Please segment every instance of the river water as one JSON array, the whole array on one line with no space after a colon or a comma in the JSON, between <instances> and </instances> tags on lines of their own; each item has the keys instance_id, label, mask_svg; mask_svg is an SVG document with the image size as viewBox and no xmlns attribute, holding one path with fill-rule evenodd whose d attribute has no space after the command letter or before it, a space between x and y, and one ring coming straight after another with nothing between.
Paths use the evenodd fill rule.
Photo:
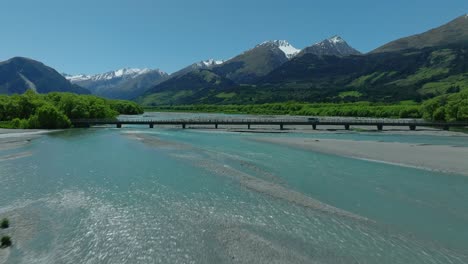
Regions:
<instances>
[{"instance_id":1,"label":"river water","mask_svg":"<svg viewBox=\"0 0 468 264\"><path fill-rule=\"evenodd\" d=\"M395 135L379 133L254 134L214 131L149 128L136 126L119 129L111 128L76 129L44 135L22 146L0 150L0 157L16 157L0 160L0 217L10 217L13 245L12 249L2 249L5 263L415 263L468 263L468 177L323 154L255 141L259 137L305 137L423 143L467 146L467 142L456 137L419 135Z\"/></svg>"}]
</instances>

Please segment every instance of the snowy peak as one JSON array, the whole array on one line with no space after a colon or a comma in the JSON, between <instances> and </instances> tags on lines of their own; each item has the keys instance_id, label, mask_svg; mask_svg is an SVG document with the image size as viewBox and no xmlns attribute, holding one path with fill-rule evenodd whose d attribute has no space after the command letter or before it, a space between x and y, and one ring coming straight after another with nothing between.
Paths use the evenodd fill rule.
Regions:
<instances>
[{"instance_id":1,"label":"snowy peak","mask_svg":"<svg viewBox=\"0 0 468 264\"><path fill-rule=\"evenodd\" d=\"M341 36L336 35L332 37L331 37L320 42L314 44L314 46L335 46L344 45L348 46L348 45L345 40L340 37Z\"/></svg>"},{"instance_id":2,"label":"snowy peak","mask_svg":"<svg viewBox=\"0 0 468 264\"><path fill-rule=\"evenodd\" d=\"M197 70L208 69L222 64L226 61L222 60L208 59L198 62L194 63L178 71L171 74L171 77L181 76L186 74L192 71Z\"/></svg>"},{"instance_id":3,"label":"snowy peak","mask_svg":"<svg viewBox=\"0 0 468 264\"><path fill-rule=\"evenodd\" d=\"M92 75L78 74L80 75L72 75L64 74L64 77L73 83L73 82L90 81L100 81L116 79L132 79L144 74L154 71L159 72L162 76L167 74L157 69L158 70L153 70L146 68L141 69L137 68L123 68L114 71L110 71L105 73Z\"/></svg>"},{"instance_id":4,"label":"snowy peak","mask_svg":"<svg viewBox=\"0 0 468 264\"><path fill-rule=\"evenodd\" d=\"M339 43L346 43L341 37L336 35L337 36L334 36L326 40L329 41L331 43L335 44L335 45Z\"/></svg>"},{"instance_id":5,"label":"snowy peak","mask_svg":"<svg viewBox=\"0 0 468 264\"><path fill-rule=\"evenodd\" d=\"M202 68L206 67L210 67L222 64L223 62L224 64L224 60L219 60L210 59L202 61L201 61L195 64L199 67Z\"/></svg>"},{"instance_id":6,"label":"snowy peak","mask_svg":"<svg viewBox=\"0 0 468 264\"><path fill-rule=\"evenodd\" d=\"M304 49L300 54L303 55L308 53L313 54L320 56L326 55L333 56L342 56L357 55L361 54L360 52L348 45L346 41L339 36L336 35L332 37L324 40Z\"/></svg>"},{"instance_id":7,"label":"snowy peak","mask_svg":"<svg viewBox=\"0 0 468 264\"><path fill-rule=\"evenodd\" d=\"M267 41L262 43L256 46L258 47L262 46L273 47L279 48L285 55L288 59L290 59L297 55L300 51L300 50L291 45L288 41L284 40L270 40L272 41Z\"/></svg>"}]
</instances>

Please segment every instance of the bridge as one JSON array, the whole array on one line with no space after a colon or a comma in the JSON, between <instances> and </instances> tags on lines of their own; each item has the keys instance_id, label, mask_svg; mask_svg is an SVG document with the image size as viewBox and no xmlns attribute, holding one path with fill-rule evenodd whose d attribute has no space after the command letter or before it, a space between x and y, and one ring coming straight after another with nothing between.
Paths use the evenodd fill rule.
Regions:
<instances>
[{"instance_id":1,"label":"bridge","mask_svg":"<svg viewBox=\"0 0 468 264\"><path fill-rule=\"evenodd\" d=\"M389 127L398 127L407 126L411 130L416 130L416 127L435 127L447 130L451 127L468 127L468 121L458 122L425 121L421 120L395 119L396 120L388 119L322 119L309 118L297 119L281 119L273 118L267 119L253 118L251 119L181 119L159 120L131 119L124 120L120 119L79 119L71 120L74 127L86 127L108 125L114 125L118 128L122 128L123 125L146 125L153 129L156 126L169 125L178 126L184 129L191 125L206 125L213 126L216 130L219 125L229 126L236 125L245 125L249 130L253 126L278 126L282 131L287 126L309 126L316 131L318 126L343 126L347 131L352 126L374 126L379 130L383 130L384 126Z\"/></svg>"}]
</instances>

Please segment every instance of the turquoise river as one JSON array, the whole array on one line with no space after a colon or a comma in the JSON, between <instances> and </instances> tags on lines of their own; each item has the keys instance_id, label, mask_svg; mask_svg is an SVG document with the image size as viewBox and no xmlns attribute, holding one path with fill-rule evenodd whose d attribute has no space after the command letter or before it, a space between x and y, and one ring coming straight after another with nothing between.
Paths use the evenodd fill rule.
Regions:
<instances>
[{"instance_id":1,"label":"turquoise river","mask_svg":"<svg viewBox=\"0 0 468 264\"><path fill-rule=\"evenodd\" d=\"M369 133L295 133L273 134L243 133L198 129L150 128L134 126L120 129L112 128L77 129L45 134L17 147L0 149L0 157L17 157L0 160L0 217L7 217L11 220L13 245L12 249L0 249L3 263L267 263L468 263L468 177L326 154L253 140L260 137L300 137L436 144L467 147L466 137Z\"/></svg>"}]
</instances>

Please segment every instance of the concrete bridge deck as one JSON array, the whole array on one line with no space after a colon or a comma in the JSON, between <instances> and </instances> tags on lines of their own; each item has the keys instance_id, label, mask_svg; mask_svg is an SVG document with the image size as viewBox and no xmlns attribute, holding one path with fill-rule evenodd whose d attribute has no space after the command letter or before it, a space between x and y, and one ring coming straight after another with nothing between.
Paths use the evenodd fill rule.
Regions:
<instances>
[{"instance_id":1,"label":"concrete bridge deck","mask_svg":"<svg viewBox=\"0 0 468 264\"><path fill-rule=\"evenodd\" d=\"M159 125L175 125L185 129L189 125L212 125L216 129L220 125L244 125L249 129L255 125L269 125L278 126L281 130L288 126L311 126L314 130L319 126L343 126L347 131L352 126L373 126L382 131L384 126L408 126L410 130L416 130L416 127L438 127L447 130L451 127L468 127L468 121L460 122L449 122L427 121L417 120L397 119L393 120L389 119L340 119L308 120L307 118L301 119L267 119L254 118L250 119L184 119L162 120L130 119L81 119L71 120L74 127L89 127L97 125L115 125L118 129L125 125L146 125L152 128Z\"/></svg>"}]
</instances>

